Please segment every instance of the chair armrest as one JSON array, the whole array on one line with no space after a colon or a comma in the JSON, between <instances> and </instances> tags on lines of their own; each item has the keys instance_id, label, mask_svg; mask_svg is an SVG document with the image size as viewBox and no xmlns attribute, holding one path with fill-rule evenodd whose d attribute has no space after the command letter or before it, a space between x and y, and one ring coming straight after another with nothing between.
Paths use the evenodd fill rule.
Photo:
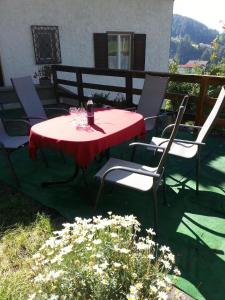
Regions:
<instances>
[{"instance_id":1,"label":"chair armrest","mask_svg":"<svg viewBox=\"0 0 225 300\"><path fill-rule=\"evenodd\" d=\"M24 123L30 127L30 122L24 119L10 119L4 118L4 121L9 122L19 122Z\"/></svg>"},{"instance_id":2,"label":"chair armrest","mask_svg":"<svg viewBox=\"0 0 225 300\"><path fill-rule=\"evenodd\" d=\"M205 143L198 142L194 141L185 140L179 139L174 139L174 142L190 144L201 146L205 145Z\"/></svg>"},{"instance_id":3,"label":"chair armrest","mask_svg":"<svg viewBox=\"0 0 225 300\"><path fill-rule=\"evenodd\" d=\"M169 115L168 113L163 113L165 114L156 115L158 116L145 117L144 119L146 122L146 120L160 118L165 117Z\"/></svg>"},{"instance_id":4,"label":"chair armrest","mask_svg":"<svg viewBox=\"0 0 225 300\"><path fill-rule=\"evenodd\" d=\"M166 126L162 132L161 137L164 137L165 134L169 129L174 127L174 124L168 124L170 125Z\"/></svg>"},{"instance_id":5,"label":"chair armrest","mask_svg":"<svg viewBox=\"0 0 225 300\"><path fill-rule=\"evenodd\" d=\"M174 139L173 143L182 143L195 145L202 146L206 144L204 143L193 141L178 139ZM158 146L160 147L158 148L163 148L159 146L161 146L161 145L169 141L169 139L165 139L165 140L161 142Z\"/></svg>"},{"instance_id":6,"label":"chair armrest","mask_svg":"<svg viewBox=\"0 0 225 300\"><path fill-rule=\"evenodd\" d=\"M187 128L191 128L200 130L202 127L200 126L185 124L180 124L179 127ZM164 129L161 135L161 137L163 137L166 131L174 126L174 124L171 124L166 127Z\"/></svg>"},{"instance_id":7,"label":"chair armrest","mask_svg":"<svg viewBox=\"0 0 225 300\"><path fill-rule=\"evenodd\" d=\"M188 124L180 124L179 127L192 128L200 130L202 127L203 126L199 126Z\"/></svg>"},{"instance_id":8,"label":"chair armrest","mask_svg":"<svg viewBox=\"0 0 225 300\"><path fill-rule=\"evenodd\" d=\"M202 146L206 144L204 143L193 141L178 139L174 139L173 143L183 143L188 144ZM162 148L160 149L164 148L163 149L165 148L161 147L161 145L169 141L169 139L165 139L165 140L160 143L159 142L158 149Z\"/></svg>"},{"instance_id":9,"label":"chair armrest","mask_svg":"<svg viewBox=\"0 0 225 300\"><path fill-rule=\"evenodd\" d=\"M31 128L31 125L29 121L24 119L20 119L16 118L18 119L3 118L4 122L8 122L17 123L19 122L22 123L26 125L26 134L29 135L29 132Z\"/></svg>"},{"instance_id":10,"label":"chair armrest","mask_svg":"<svg viewBox=\"0 0 225 300\"><path fill-rule=\"evenodd\" d=\"M147 143L145 143L135 142L128 145L131 147L136 146L134 147L139 146L141 146L147 148L151 147L151 148L155 149L159 149L164 150L164 148L159 146L160 145L155 145Z\"/></svg>"},{"instance_id":11,"label":"chair armrest","mask_svg":"<svg viewBox=\"0 0 225 300\"><path fill-rule=\"evenodd\" d=\"M114 167L113 167L109 169L103 174L102 181L104 181L106 176L111 172L118 170L126 171L132 173L134 173L142 175L150 176L156 178L160 178L160 175L156 173L151 172L149 171L139 170L132 168L120 166L116 166Z\"/></svg>"}]
</instances>

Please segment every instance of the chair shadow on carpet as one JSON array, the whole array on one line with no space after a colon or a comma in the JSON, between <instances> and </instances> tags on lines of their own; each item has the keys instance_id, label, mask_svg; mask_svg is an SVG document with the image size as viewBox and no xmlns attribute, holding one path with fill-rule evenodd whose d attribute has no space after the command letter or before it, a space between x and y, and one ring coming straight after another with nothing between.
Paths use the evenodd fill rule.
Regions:
<instances>
[{"instance_id":1,"label":"chair shadow on carpet","mask_svg":"<svg viewBox=\"0 0 225 300\"><path fill-rule=\"evenodd\" d=\"M161 214L160 218L161 222L160 239L160 243L168 245L175 255L178 267L181 271L183 278L191 283L197 288L200 294L198 295L193 291L191 287L185 287L178 282L178 286L197 299L223 299L225 292L225 288L223 281L225 274L225 222L224 217L225 197L218 193L203 191L200 192L200 197L196 197L194 190L188 189L180 189L177 195L173 190L169 188L168 192L171 200L171 207L167 209L161 205L160 210Z\"/></svg>"}]
</instances>

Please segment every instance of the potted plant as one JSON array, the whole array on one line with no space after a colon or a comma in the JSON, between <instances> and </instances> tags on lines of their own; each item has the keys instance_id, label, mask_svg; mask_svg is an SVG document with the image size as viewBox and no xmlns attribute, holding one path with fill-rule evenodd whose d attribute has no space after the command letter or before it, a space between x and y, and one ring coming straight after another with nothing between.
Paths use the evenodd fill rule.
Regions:
<instances>
[{"instance_id":1,"label":"potted plant","mask_svg":"<svg viewBox=\"0 0 225 300\"><path fill-rule=\"evenodd\" d=\"M51 65L43 65L41 66L40 66L37 72L35 72L33 77L36 79L39 79L39 84L46 85L51 84L51 78L52 74Z\"/></svg>"},{"instance_id":2,"label":"potted plant","mask_svg":"<svg viewBox=\"0 0 225 300\"><path fill-rule=\"evenodd\" d=\"M108 98L110 94L111 93L104 94L106 93L97 93L97 92L93 94L92 97L95 107L104 107L102 106L107 105L109 104L109 100Z\"/></svg>"}]
</instances>

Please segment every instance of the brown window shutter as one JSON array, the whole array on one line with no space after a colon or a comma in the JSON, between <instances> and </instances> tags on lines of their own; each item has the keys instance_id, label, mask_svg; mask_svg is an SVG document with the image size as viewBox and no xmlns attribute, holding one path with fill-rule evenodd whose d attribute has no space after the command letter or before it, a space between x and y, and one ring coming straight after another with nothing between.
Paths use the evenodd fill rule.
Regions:
<instances>
[{"instance_id":1,"label":"brown window shutter","mask_svg":"<svg viewBox=\"0 0 225 300\"><path fill-rule=\"evenodd\" d=\"M145 70L145 59L146 41L146 34L134 34L133 37L133 60L132 69L137 70Z\"/></svg>"},{"instance_id":2,"label":"brown window shutter","mask_svg":"<svg viewBox=\"0 0 225 300\"><path fill-rule=\"evenodd\" d=\"M95 68L108 68L108 40L107 33L94 33L94 37L93 35L94 41L94 52Z\"/></svg>"}]
</instances>

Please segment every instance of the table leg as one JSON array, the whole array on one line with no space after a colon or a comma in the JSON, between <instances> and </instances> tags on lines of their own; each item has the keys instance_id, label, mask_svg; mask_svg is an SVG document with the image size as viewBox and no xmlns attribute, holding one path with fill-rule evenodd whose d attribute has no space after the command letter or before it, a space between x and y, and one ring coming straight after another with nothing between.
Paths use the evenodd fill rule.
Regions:
<instances>
[{"instance_id":1,"label":"table leg","mask_svg":"<svg viewBox=\"0 0 225 300\"><path fill-rule=\"evenodd\" d=\"M46 187L52 185L65 184L70 182L74 180L78 174L79 173L79 169L80 169L78 165L76 163L74 173L68 178L64 180L52 181L46 181L41 183L42 187Z\"/></svg>"}]
</instances>

